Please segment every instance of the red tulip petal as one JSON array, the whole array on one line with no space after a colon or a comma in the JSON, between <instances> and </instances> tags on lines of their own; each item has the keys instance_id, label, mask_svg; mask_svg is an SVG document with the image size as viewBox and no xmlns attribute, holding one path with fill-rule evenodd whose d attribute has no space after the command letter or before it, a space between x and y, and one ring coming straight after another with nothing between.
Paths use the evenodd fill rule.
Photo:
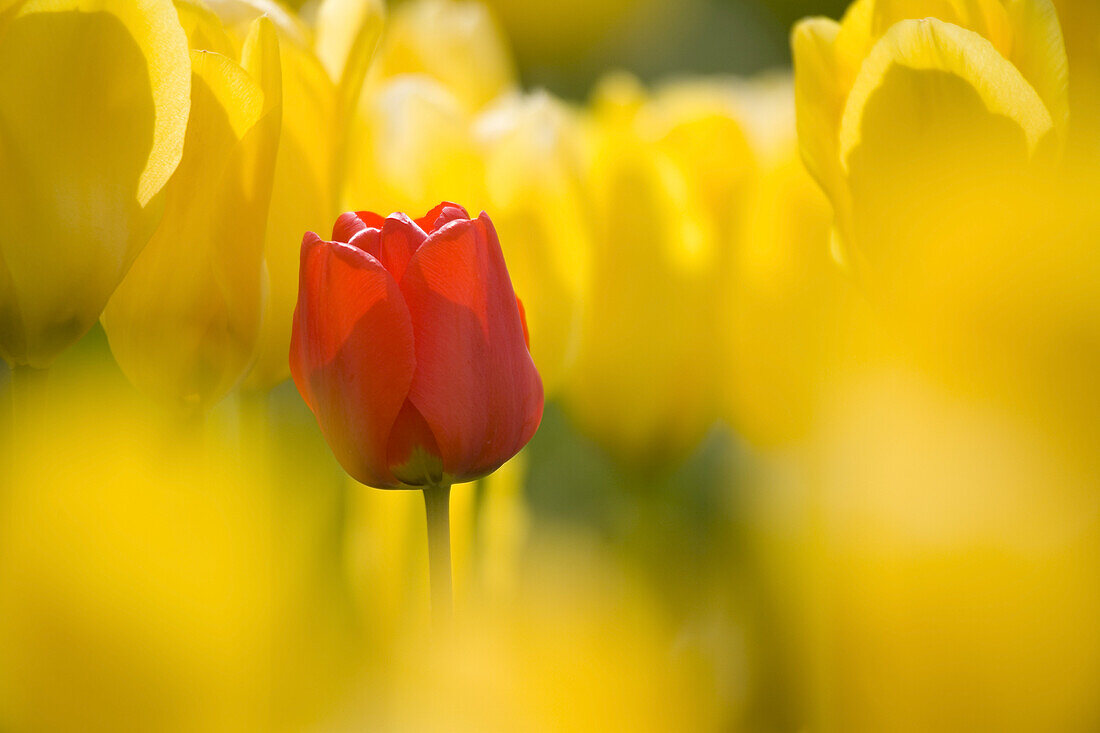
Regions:
<instances>
[{"instance_id":1,"label":"red tulip petal","mask_svg":"<svg viewBox=\"0 0 1100 733\"><path fill-rule=\"evenodd\" d=\"M408 396L431 428L439 446L445 470L460 481L483 475L498 467L522 448L538 428L543 406L542 384L524 341L522 321L495 230L486 214L477 219L454 223L431 236L414 255L400 284L412 317L415 339L417 368Z\"/></svg>"},{"instance_id":2,"label":"red tulip petal","mask_svg":"<svg viewBox=\"0 0 1100 733\"><path fill-rule=\"evenodd\" d=\"M364 228L358 232L349 240L348 244L370 255L376 259L379 259L381 255L381 233L379 229L375 228Z\"/></svg>"},{"instance_id":3,"label":"red tulip petal","mask_svg":"<svg viewBox=\"0 0 1100 733\"><path fill-rule=\"evenodd\" d=\"M348 473L365 484L382 488L399 485L388 467L387 455L389 435L408 394L416 366L410 315L396 282L375 258L347 244L324 241L311 232L304 238L301 255L299 297L294 317L290 359L291 372L298 389L314 413L333 452Z\"/></svg>"},{"instance_id":4,"label":"red tulip petal","mask_svg":"<svg viewBox=\"0 0 1100 733\"><path fill-rule=\"evenodd\" d=\"M429 425L410 400L406 399L396 420L390 435L387 452L389 466L396 477L409 485L421 485L442 480L442 468L438 445Z\"/></svg>"},{"instance_id":5,"label":"red tulip petal","mask_svg":"<svg viewBox=\"0 0 1100 733\"><path fill-rule=\"evenodd\" d=\"M380 252L379 260L389 271L399 284L409 262L413 255L426 239L427 235L416 223L404 214L396 213L386 218L381 230Z\"/></svg>"},{"instance_id":6,"label":"red tulip petal","mask_svg":"<svg viewBox=\"0 0 1100 733\"><path fill-rule=\"evenodd\" d=\"M347 212L340 215L333 228L332 241L345 242L350 242L353 236L360 231L369 227L379 229L382 224L382 217L372 212L362 211L358 212Z\"/></svg>"},{"instance_id":7,"label":"red tulip petal","mask_svg":"<svg viewBox=\"0 0 1100 733\"><path fill-rule=\"evenodd\" d=\"M445 201L436 206L424 216L415 220L418 226L429 235L451 221L469 218L467 211L460 205Z\"/></svg>"}]
</instances>

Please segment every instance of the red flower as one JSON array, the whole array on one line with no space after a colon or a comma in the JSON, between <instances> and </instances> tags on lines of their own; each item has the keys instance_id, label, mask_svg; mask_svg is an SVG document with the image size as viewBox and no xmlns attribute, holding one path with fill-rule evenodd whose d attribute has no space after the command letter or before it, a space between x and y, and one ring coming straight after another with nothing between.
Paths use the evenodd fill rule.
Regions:
<instances>
[{"instance_id":1,"label":"red flower","mask_svg":"<svg viewBox=\"0 0 1100 733\"><path fill-rule=\"evenodd\" d=\"M299 290L290 351L290 366L297 388L314 413L329 444L345 470L360 482L377 487L420 486L471 480L494 471L530 441L542 418L543 388L529 352L523 312L513 290L494 227L486 213L472 220L460 206L443 203L415 222L400 212L385 218L369 212L345 213L335 222L332 242L307 232L302 243Z\"/></svg>"}]
</instances>

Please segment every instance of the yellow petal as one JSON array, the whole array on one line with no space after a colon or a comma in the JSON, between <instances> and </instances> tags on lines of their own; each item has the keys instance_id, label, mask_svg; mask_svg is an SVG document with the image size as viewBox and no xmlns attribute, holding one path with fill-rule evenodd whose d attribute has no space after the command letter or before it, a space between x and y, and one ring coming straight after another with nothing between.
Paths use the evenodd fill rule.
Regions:
<instances>
[{"instance_id":1,"label":"yellow petal","mask_svg":"<svg viewBox=\"0 0 1100 733\"><path fill-rule=\"evenodd\" d=\"M315 29L314 47L317 55L334 83L340 83L348 69L358 65L351 61L359 54L366 53L370 56L381 34L386 8L381 0L323 0L318 8Z\"/></svg>"},{"instance_id":2,"label":"yellow petal","mask_svg":"<svg viewBox=\"0 0 1100 733\"><path fill-rule=\"evenodd\" d=\"M853 262L857 270L867 264L874 268L878 288L903 298L904 284L920 289L946 287L959 277L961 263L995 256L996 242L1008 233L1026 209L1035 162L1045 160L1053 126L1051 116L1033 89L987 40L959 27L932 19L896 23L877 45L866 61L849 98L841 129L841 158L847 169L852 209L852 249L868 262ZM924 291L927 298L941 297L943 293ZM966 287L960 279L954 287Z\"/></svg>"},{"instance_id":3,"label":"yellow petal","mask_svg":"<svg viewBox=\"0 0 1100 733\"><path fill-rule=\"evenodd\" d=\"M1035 91L1012 65L998 53L989 41L970 31L931 18L920 21L904 21L892 27L867 58L846 103L840 131L840 157L845 166L852 151L860 142L862 130L861 120L870 97L882 88L887 77L901 68L928 74L910 74L908 78L925 80L931 84L953 76L974 91L989 114L1005 117L1016 123L1025 136L1029 151L1033 152L1053 126L1051 114ZM959 100L953 97L939 99L931 97L935 112L939 113ZM908 92L914 94L918 91L915 87Z\"/></svg>"},{"instance_id":4,"label":"yellow petal","mask_svg":"<svg viewBox=\"0 0 1100 733\"><path fill-rule=\"evenodd\" d=\"M998 0L875 0L872 18L872 38L877 41L895 24L903 20L933 18L971 30L990 41L1004 56L1008 56L1013 45L1012 30L1003 4Z\"/></svg>"},{"instance_id":5,"label":"yellow petal","mask_svg":"<svg viewBox=\"0 0 1100 733\"><path fill-rule=\"evenodd\" d=\"M297 298L299 254L303 234L308 230L327 236L338 213L338 190L335 184L336 176L338 125L338 105L337 88L312 52L289 41L281 45L283 92L282 130L276 164L265 246L265 260L270 280L269 295L257 348L256 362L247 380L247 387L266 390L289 376L288 358L292 316Z\"/></svg>"},{"instance_id":6,"label":"yellow petal","mask_svg":"<svg viewBox=\"0 0 1100 733\"><path fill-rule=\"evenodd\" d=\"M440 202L448 199L475 211L482 208L483 163L473 137L471 118L456 96L434 79L421 75L407 75L393 80L362 101L360 123L352 132L348 156L355 164L349 167L344 202L345 209L366 209L384 213L400 211L424 213Z\"/></svg>"},{"instance_id":7,"label":"yellow petal","mask_svg":"<svg viewBox=\"0 0 1100 733\"><path fill-rule=\"evenodd\" d=\"M694 199L685 173L653 144L641 139L624 106L611 105L606 117L597 119L586 197L592 212L592 273L585 299L578 356L564 386L565 401L578 426L623 462L636 467L678 460L693 449L716 417L719 406L713 398L721 378L721 348L716 319L721 274L716 266L714 227L699 202Z\"/></svg>"},{"instance_id":8,"label":"yellow petal","mask_svg":"<svg viewBox=\"0 0 1100 733\"><path fill-rule=\"evenodd\" d=\"M508 98L495 105L477 120L475 129L486 163L486 207L494 221L517 295L523 300L530 335L532 353L548 395L555 391L575 354L583 292L589 272L589 231L582 199L579 125L567 109L544 93L522 97Z\"/></svg>"},{"instance_id":9,"label":"yellow petal","mask_svg":"<svg viewBox=\"0 0 1100 733\"><path fill-rule=\"evenodd\" d=\"M227 30L219 17L204 5L186 0L176 0L175 5L181 25L186 33L189 47L194 50L212 51L231 58L239 58L240 44Z\"/></svg>"},{"instance_id":10,"label":"yellow petal","mask_svg":"<svg viewBox=\"0 0 1100 733\"><path fill-rule=\"evenodd\" d=\"M4 223L0 256L8 285L0 294L0 351L8 361L44 366L95 322L106 301L154 230L163 204L157 196L180 160L189 105L189 81L186 40L169 0L32 0L8 9L0 25L0 218Z\"/></svg>"},{"instance_id":11,"label":"yellow petal","mask_svg":"<svg viewBox=\"0 0 1100 733\"><path fill-rule=\"evenodd\" d=\"M159 229L111 300L102 320L117 362L135 385L153 396L187 404L207 405L219 399L240 379L251 362L261 318L263 290L262 271L263 244L279 128L280 100L279 49L273 24L265 18L256 21L243 49L243 67L219 54L197 51L192 54L193 96L183 160L167 188L167 211Z\"/></svg>"},{"instance_id":12,"label":"yellow petal","mask_svg":"<svg viewBox=\"0 0 1100 733\"><path fill-rule=\"evenodd\" d=\"M1069 122L1069 79L1067 53L1057 13L1050 0L1007 0L1006 7L1014 35L1012 50L1009 59L1034 88L1045 104L1059 133L1064 135Z\"/></svg>"},{"instance_id":13,"label":"yellow petal","mask_svg":"<svg viewBox=\"0 0 1100 733\"><path fill-rule=\"evenodd\" d=\"M516 71L505 37L487 7L479 3L448 0L415 0L400 5L394 12L387 26L376 63L370 74L371 85L375 86L399 75L411 73L426 74L442 83L468 111L473 112L515 85Z\"/></svg>"}]
</instances>

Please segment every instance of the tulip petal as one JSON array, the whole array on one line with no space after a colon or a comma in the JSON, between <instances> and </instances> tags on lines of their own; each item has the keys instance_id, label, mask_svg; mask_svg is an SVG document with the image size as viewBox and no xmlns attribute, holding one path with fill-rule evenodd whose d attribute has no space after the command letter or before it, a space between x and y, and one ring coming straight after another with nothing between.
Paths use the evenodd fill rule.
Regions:
<instances>
[{"instance_id":1,"label":"tulip petal","mask_svg":"<svg viewBox=\"0 0 1100 733\"><path fill-rule=\"evenodd\" d=\"M1006 8L1014 34L1014 41L1009 58L1042 99L1050 113L1056 127L1063 136L1069 123L1069 78L1067 54L1064 40L1057 13L1051 0L1007 0Z\"/></svg>"},{"instance_id":2,"label":"tulip petal","mask_svg":"<svg viewBox=\"0 0 1100 733\"><path fill-rule=\"evenodd\" d=\"M430 426L440 448L444 469L459 481L483 475L507 461L532 437L540 422L543 404L542 384L524 341L523 326L496 233L487 215L475 219L452 223L430 236L414 255L400 285L411 313L416 342L416 373L408 396Z\"/></svg>"},{"instance_id":3,"label":"tulip petal","mask_svg":"<svg viewBox=\"0 0 1100 733\"><path fill-rule=\"evenodd\" d=\"M265 17L255 21L243 47L242 65L218 53L194 51L192 57L192 101L183 158L165 190L165 214L160 226L110 300L102 319L115 359L129 379L146 394L191 405L208 405L219 399L238 382L250 365L260 327L263 299L262 255L281 110L279 47L274 26Z\"/></svg>"},{"instance_id":4,"label":"tulip petal","mask_svg":"<svg viewBox=\"0 0 1100 733\"><path fill-rule=\"evenodd\" d=\"M0 290L0 353L12 361L46 367L58 352L89 329L159 221L163 203L157 196L181 159L190 95L188 43L169 0L32 0L7 8L0 19L0 219L4 227L0 253L10 286Z\"/></svg>"},{"instance_id":5,"label":"tulip petal","mask_svg":"<svg viewBox=\"0 0 1100 733\"><path fill-rule=\"evenodd\" d=\"M288 376L286 357L298 287L299 241L302 232L327 227L340 212L335 184L335 164L336 152L333 131L337 123L337 91L319 61L306 49L291 42L283 25L278 25L286 41L282 46L283 118L265 241L265 259L270 281L269 295L258 346L256 363L247 381L249 387L267 390ZM226 4L217 2L215 9L221 12ZM235 3L248 10L247 3Z\"/></svg>"},{"instance_id":6,"label":"tulip petal","mask_svg":"<svg viewBox=\"0 0 1100 733\"><path fill-rule=\"evenodd\" d=\"M414 221L423 231L429 235L446 224L457 219L468 219L469 215L463 207L455 203L444 201L423 216Z\"/></svg>"},{"instance_id":7,"label":"tulip petal","mask_svg":"<svg viewBox=\"0 0 1100 733\"><path fill-rule=\"evenodd\" d=\"M844 187L841 170L838 164L838 134L844 105L845 93L838 86L839 71L834 48L841 28L836 22L825 18L810 18L796 25L792 37L792 48L795 71L795 90L798 136L802 154L808 170L836 203Z\"/></svg>"},{"instance_id":8,"label":"tulip petal","mask_svg":"<svg viewBox=\"0 0 1100 733\"><path fill-rule=\"evenodd\" d=\"M900 297L903 282L931 284L955 270L959 260L986 252L995 262L997 255L984 248L1011 231L1013 218L1025 210L1030 177L1047 157L1048 143L1054 139L1052 118L1035 91L990 42L967 30L932 19L897 23L881 40L867 59L850 96L841 127L841 156L847 170L852 207L854 266L875 268L877 286Z\"/></svg>"},{"instance_id":9,"label":"tulip petal","mask_svg":"<svg viewBox=\"0 0 1100 733\"><path fill-rule=\"evenodd\" d=\"M310 232L303 240L300 275L299 300L295 313L289 363L295 383L314 414L334 454L348 473L363 483L380 488L396 487L399 483L387 466L388 439L412 384L415 365L412 322L397 283L376 259L353 247L341 243L325 242Z\"/></svg>"},{"instance_id":10,"label":"tulip petal","mask_svg":"<svg viewBox=\"0 0 1100 733\"><path fill-rule=\"evenodd\" d=\"M396 213L386 218L381 230L380 254L379 259L399 284L400 283L409 262L416 251L424 242L427 236L421 228L404 214Z\"/></svg>"},{"instance_id":11,"label":"tulip petal","mask_svg":"<svg viewBox=\"0 0 1100 733\"><path fill-rule=\"evenodd\" d=\"M349 242L359 232L369 227L371 228L380 229L384 220L381 216L367 211L360 211L356 212L346 212L340 215L334 225L332 235L332 241Z\"/></svg>"}]
</instances>

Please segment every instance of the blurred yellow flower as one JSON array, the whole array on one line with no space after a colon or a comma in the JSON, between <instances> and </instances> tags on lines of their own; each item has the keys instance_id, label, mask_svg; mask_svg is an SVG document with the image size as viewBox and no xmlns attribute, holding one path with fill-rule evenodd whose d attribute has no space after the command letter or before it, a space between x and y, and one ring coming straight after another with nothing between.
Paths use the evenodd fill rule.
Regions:
<instances>
[{"instance_id":1,"label":"blurred yellow flower","mask_svg":"<svg viewBox=\"0 0 1100 733\"><path fill-rule=\"evenodd\" d=\"M952 0L948 1L856 0L840 24L819 17L800 22L793 35L799 140L807 166L833 202L844 257L869 288L892 299L924 307L965 287L966 278L996 256L997 242L1034 219L1028 192L1056 159L1066 134L1068 110L1066 55L1058 20L1050 0Z\"/></svg>"},{"instance_id":2,"label":"blurred yellow flower","mask_svg":"<svg viewBox=\"0 0 1100 733\"><path fill-rule=\"evenodd\" d=\"M696 194L697 169L682 165L665 150L669 140L653 139L645 96L633 79L616 75L603 82L594 101L586 192L590 207L593 255L577 360L563 391L568 407L580 427L626 464L639 468L678 459L694 447L721 411L715 399L723 375L720 303L724 274L720 265L725 256L706 199Z\"/></svg>"},{"instance_id":3,"label":"blurred yellow flower","mask_svg":"<svg viewBox=\"0 0 1100 733\"><path fill-rule=\"evenodd\" d=\"M383 26L384 8L380 0L324 0L316 10L316 23L312 28L279 5L262 0L216 0L211 6L235 29L263 14L270 16L279 30L283 103L282 124L266 231L264 252L269 288L255 356L255 363L244 384L249 389L266 390L289 377L288 358L292 316L297 297L300 244L304 231L324 231L340 212L340 195L346 170L354 167L347 155L346 145L365 76Z\"/></svg>"},{"instance_id":4,"label":"blurred yellow flower","mask_svg":"<svg viewBox=\"0 0 1100 733\"><path fill-rule=\"evenodd\" d=\"M496 226L515 290L523 302L531 339L531 351L548 394L554 394L575 358L580 321L590 265L590 230L582 185L582 135L579 115L544 92L523 96L506 96L483 112L472 124L484 166L484 202Z\"/></svg>"},{"instance_id":5,"label":"blurred yellow flower","mask_svg":"<svg viewBox=\"0 0 1100 733\"><path fill-rule=\"evenodd\" d=\"M857 731L1094 730L1099 715L1094 682L1100 674L1100 635L1094 620L1100 611L1100 591L1093 580L1100 571L1100 508L1094 451L1069 451L1063 431L1047 422L1033 422L979 399L943 387L898 363L849 383L835 402L819 447L794 493L762 486L760 499L772 521L781 516L791 524L776 524L782 539L771 550L789 554L769 570L782 590L798 669L804 670L810 729Z\"/></svg>"},{"instance_id":6,"label":"blurred yellow flower","mask_svg":"<svg viewBox=\"0 0 1100 733\"><path fill-rule=\"evenodd\" d=\"M106 302L156 228L165 204L161 191L180 160L189 105L190 79L186 40L169 0L100 1L6 0L0 3L0 211L5 230L0 240L0 354L10 363L44 367L95 323Z\"/></svg>"},{"instance_id":7,"label":"blurred yellow flower","mask_svg":"<svg viewBox=\"0 0 1100 733\"><path fill-rule=\"evenodd\" d=\"M368 76L368 92L395 77L408 74L423 74L441 82L467 112L474 112L501 94L512 89L516 83L516 72L509 47L496 20L485 5L475 0L412 0L396 7L386 27L376 61Z\"/></svg>"},{"instance_id":8,"label":"blurred yellow flower","mask_svg":"<svg viewBox=\"0 0 1100 733\"><path fill-rule=\"evenodd\" d=\"M395 211L427 211L443 200L456 202L474 212L481 211L483 167L471 126L472 118L450 90L429 76L409 74L393 78L363 97L358 121L353 129L348 151L349 169L343 196L343 206L346 210Z\"/></svg>"},{"instance_id":9,"label":"blurred yellow flower","mask_svg":"<svg viewBox=\"0 0 1100 733\"><path fill-rule=\"evenodd\" d=\"M789 446L805 440L811 433L836 350L842 348L837 323L841 303L850 293L849 281L830 254L831 205L801 163L795 131L793 87L789 78L764 78L735 87L739 114L751 139L756 163L755 174L743 202L731 264L728 306L729 319L728 390L731 422L738 433L759 447Z\"/></svg>"},{"instance_id":10,"label":"blurred yellow flower","mask_svg":"<svg viewBox=\"0 0 1100 733\"><path fill-rule=\"evenodd\" d=\"M220 399L239 381L251 363L260 324L263 296L263 245L280 124L281 98L279 48L274 25L264 17L255 21L242 49L240 65L219 53L203 49L192 50L192 104L183 158L166 189L166 210L161 225L111 299L102 317L114 356L129 379L143 391L178 404L205 406ZM208 16L192 25L192 39L213 39L220 49L232 44L216 17ZM181 4L181 13L193 12Z\"/></svg>"}]
</instances>

